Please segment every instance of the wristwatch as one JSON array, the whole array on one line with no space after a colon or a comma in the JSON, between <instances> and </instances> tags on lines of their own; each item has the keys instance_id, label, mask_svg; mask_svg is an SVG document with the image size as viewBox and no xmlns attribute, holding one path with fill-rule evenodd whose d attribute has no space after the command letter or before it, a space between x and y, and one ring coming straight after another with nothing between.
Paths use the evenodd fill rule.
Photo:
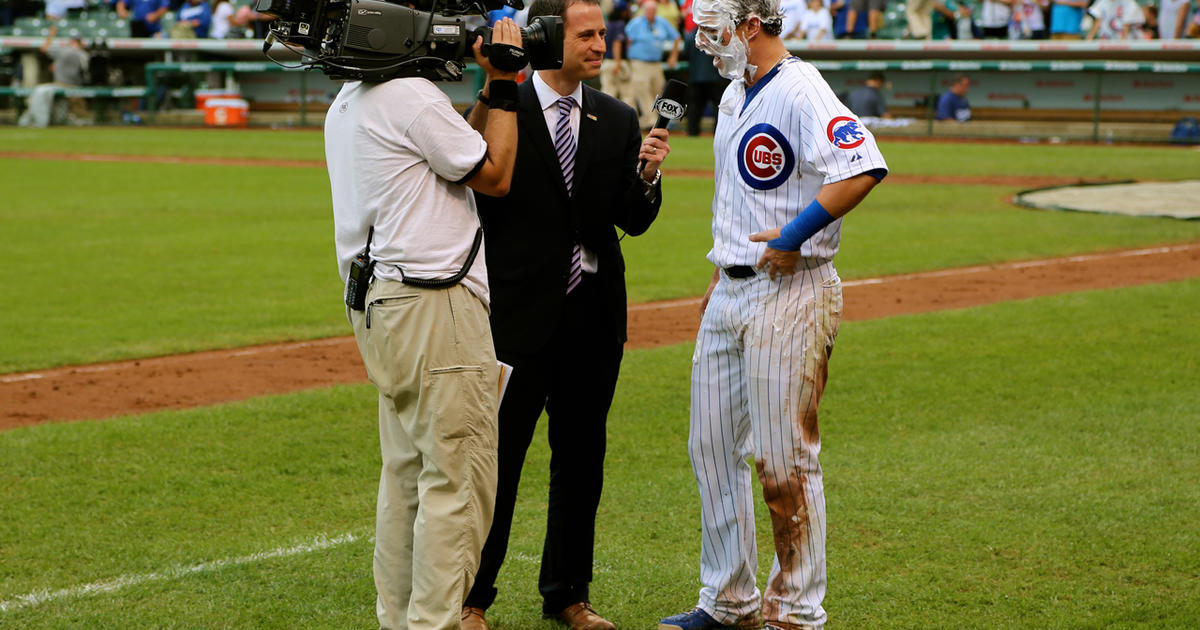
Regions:
<instances>
[{"instance_id":1,"label":"wristwatch","mask_svg":"<svg viewBox=\"0 0 1200 630\"><path fill-rule=\"evenodd\" d=\"M643 184L646 188L651 189L658 185L660 183L662 175L661 170L657 169L654 178L648 182L642 177L640 173L638 174L638 178Z\"/></svg>"},{"instance_id":2,"label":"wristwatch","mask_svg":"<svg viewBox=\"0 0 1200 630\"><path fill-rule=\"evenodd\" d=\"M483 94L483 89L478 90L476 95L476 99L485 106L490 107L490 99Z\"/></svg>"}]
</instances>

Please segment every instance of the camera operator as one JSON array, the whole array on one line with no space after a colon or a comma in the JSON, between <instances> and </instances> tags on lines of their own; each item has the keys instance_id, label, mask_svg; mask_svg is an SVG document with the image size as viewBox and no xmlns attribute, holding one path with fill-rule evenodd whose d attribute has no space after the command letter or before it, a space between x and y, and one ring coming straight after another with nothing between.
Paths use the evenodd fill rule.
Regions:
<instances>
[{"instance_id":1,"label":"camera operator","mask_svg":"<svg viewBox=\"0 0 1200 630\"><path fill-rule=\"evenodd\" d=\"M458 628L462 602L470 587L492 517L496 479L498 369L488 322L489 296L485 257L477 238L480 222L471 190L505 196L511 183L517 143L515 72L497 71L483 56L479 37L474 44L475 59L488 75L493 104L479 134L452 108L450 100L435 84L423 78L399 78L381 83L346 82L329 109L325 125L326 158L331 181L337 255L342 279L348 279L357 253L369 244L369 256L376 262L362 310L347 309L368 375L379 391L379 424L382 459L373 568L378 597L376 610L381 628ZM515 23L506 18L495 26L492 43L521 47L521 35ZM462 271L461 281L444 287L413 286L454 277Z\"/></svg>"}]
</instances>

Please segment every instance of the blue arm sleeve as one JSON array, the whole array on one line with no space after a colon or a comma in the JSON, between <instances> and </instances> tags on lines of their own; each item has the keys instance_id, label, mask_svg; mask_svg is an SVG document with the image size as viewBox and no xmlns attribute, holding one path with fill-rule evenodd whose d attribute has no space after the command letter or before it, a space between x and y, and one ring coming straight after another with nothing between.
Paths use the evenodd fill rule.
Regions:
<instances>
[{"instance_id":1,"label":"blue arm sleeve","mask_svg":"<svg viewBox=\"0 0 1200 630\"><path fill-rule=\"evenodd\" d=\"M819 231L834 221L834 217L815 199L798 216L781 229L780 236L767 242L767 246L773 249L781 251L796 251L800 249L801 245Z\"/></svg>"}]
</instances>

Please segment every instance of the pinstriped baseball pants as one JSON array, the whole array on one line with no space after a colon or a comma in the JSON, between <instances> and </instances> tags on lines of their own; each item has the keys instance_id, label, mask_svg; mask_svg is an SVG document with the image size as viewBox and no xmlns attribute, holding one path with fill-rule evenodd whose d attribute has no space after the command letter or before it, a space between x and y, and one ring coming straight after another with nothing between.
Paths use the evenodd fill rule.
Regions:
<instances>
[{"instance_id":1,"label":"pinstriped baseball pants","mask_svg":"<svg viewBox=\"0 0 1200 630\"><path fill-rule=\"evenodd\" d=\"M826 585L825 554L825 516L817 411L826 380L828 361L839 326L842 309L841 283L831 262L804 259L794 275L772 282L764 272L747 279L731 279L722 272L703 317L693 361L689 451L702 502L702 542L700 607L725 624L761 611L764 621L786 628L822 628L827 618L822 606ZM750 455L771 517L775 558L763 595L754 582L757 562Z\"/></svg>"}]
</instances>

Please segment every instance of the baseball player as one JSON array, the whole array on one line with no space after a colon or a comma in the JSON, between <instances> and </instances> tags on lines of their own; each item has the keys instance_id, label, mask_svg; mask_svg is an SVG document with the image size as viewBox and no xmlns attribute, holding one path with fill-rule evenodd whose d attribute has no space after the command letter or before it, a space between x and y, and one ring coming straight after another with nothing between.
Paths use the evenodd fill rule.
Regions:
<instances>
[{"instance_id":1,"label":"baseball player","mask_svg":"<svg viewBox=\"0 0 1200 630\"><path fill-rule=\"evenodd\" d=\"M790 56L779 38L782 22L777 0L696 0L697 44L712 57L720 73L733 81L723 95L714 142L716 174L712 229L714 244L707 257L716 267L701 306L703 316L693 360L689 450L703 505L700 601L693 610L661 620L659 630L697 630L715 628L822 628L825 623L825 515L817 411L842 310L841 284L832 262L839 245L842 219L888 172L872 135L840 101L812 65ZM750 454L772 519L775 559L763 594L755 585L756 551Z\"/></svg>"}]
</instances>

